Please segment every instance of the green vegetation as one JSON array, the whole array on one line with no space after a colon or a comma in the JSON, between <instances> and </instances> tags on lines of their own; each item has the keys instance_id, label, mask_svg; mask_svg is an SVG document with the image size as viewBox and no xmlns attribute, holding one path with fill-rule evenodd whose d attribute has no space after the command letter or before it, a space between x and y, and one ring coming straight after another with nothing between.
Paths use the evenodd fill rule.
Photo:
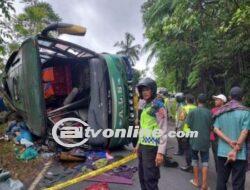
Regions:
<instances>
[{"instance_id":1,"label":"green vegetation","mask_svg":"<svg viewBox=\"0 0 250 190\"><path fill-rule=\"evenodd\" d=\"M0 69L2 69L3 65L4 55L6 55L6 48L8 44L8 41L12 39L11 32L12 34L12 30L8 23L13 20L11 15L15 12L15 10L13 6L13 0L6 0L4 1L0 1Z\"/></svg>"},{"instance_id":2,"label":"green vegetation","mask_svg":"<svg viewBox=\"0 0 250 190\"><path fill-rule=\"evenodd\" d=\"M23 38L28 36L35 35L42 31L46 26L54 22L58 22L61 20L59 16L54 12L50 4L41 1L40 3L38 0L25 0L24 2L28 3L24 9L24 12L18 15L17 14L17 19L15 25L15 29L19 36Z\"/></svg>"},{"instance_id":3,"label":"green vegetation","mask_svg":"<svg viewBox=\"0 0 250 190\"><path fill-rule=\"evenodd\" d=\"M12 51L16 50L22 41L29 36L37 34L43 30L46 26L54 22L61 21L61 18L55 13L50 4L42 1L36 0L24 0L21 2L25 4L24 11L16 16L15 11L13 5L13 0L6 0L0 2L0 10L3 14L0 20L0 71L3 67L3 62L6 62L6 57L10 55Z\"/></svg>"},{"instance_id":4,"label":"green vegetation","mask_svg":"<svg viewBox=\"0 0 250 190\"><path fill-rule=\"evenodd\" d=\"M157 59L154 70L158 84L167 88L171 91L187 91L195 93L205 92L209 95L221 92L228 94L229 89L235 85L240 85L246 92L246 97L249 105L250 103L250 88L249 90L250 77L250 5L249 1L243 0L149 0L142 5L143 18L145 29L145 35L148 40L144 49L150 52L149 60L154 55Z\"/></svg>"}]
</instances>

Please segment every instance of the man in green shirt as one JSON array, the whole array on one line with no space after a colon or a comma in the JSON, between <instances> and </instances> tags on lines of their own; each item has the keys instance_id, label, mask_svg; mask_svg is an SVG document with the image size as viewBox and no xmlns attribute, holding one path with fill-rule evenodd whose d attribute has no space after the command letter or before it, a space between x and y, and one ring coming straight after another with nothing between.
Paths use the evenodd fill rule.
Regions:
<instances>
[{"instance_id":1,"label":"man in green shirt","mask_svg":"<svg viewBox=\"0 0 250 190\"><path fill-rule=\"evenodd\" d=\"M212 124L212 116L210 110L205 107L205 106L207 99L205 94L200 94L197 100L198 104L197 108L189 112L186 119L186 123L190 128L191 131L197 131L198 133L198 137L194 138L190 138L190 143L192 151L192 164L193 168L194 178L190 181L194 186L199 187L199 178L198 180L199 172L199 166L198 168L199 159L198 154L200 154L202 165L202 190L206 190L208 188L207 183L208 162L209 158L210 136L210 132Z\"/></svg>"},{"instance_id":2,"label":"man in green shirt","mask_svg":"<svg viewBox=\"0 0 250 190\"><path fill-rule=\"evenodd\" d=\"M218 158L218 165L217 190L227 190L227 182L230 175L232 172L232 182L233 190L244 190L246 173L247 161L247 154L246 141L248 133L248 130L250 130L250 110L241 104L243 94L242 89L238 87L233 87L230 92L231 101L226 104L219 109L214 115L216 118L214 125L214 131L219 137L217 154Z\"/></svg>"}]
</instances>

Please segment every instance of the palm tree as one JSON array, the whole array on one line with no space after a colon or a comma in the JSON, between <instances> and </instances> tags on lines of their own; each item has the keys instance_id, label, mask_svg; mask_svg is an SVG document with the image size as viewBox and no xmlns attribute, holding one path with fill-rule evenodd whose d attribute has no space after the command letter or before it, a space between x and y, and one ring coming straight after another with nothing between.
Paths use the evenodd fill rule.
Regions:
<instances>
[{"instance_id":1,"label":"palm tree","mask_svg":"<svg viewBox=\"0 0 250 190\"><path fill-rule=\"evenodd\" d=\"M143 22L145 27L149 27L154 25L154 23L159 22L161 22L163 17L167 15L172 15L174 8L178 2L178 0L163 0L165 1L159 0L147 0L142 6L141 10L143 14Z\"/></svg>"},{"instance_id":2,"label":"palm tree","mask_svg":"<svg viewBox=\"0 0 250 190\"><path fill-rule=\"evenodd\" d=\"M141 46L139 44L133 45L133 42L135 39L133 35L129 33L125 33L125 40L123 41L116 42L114 45L114 47L119 47L121 50L117 52L117 54L121 54L130 57L130 60L131 58L133 64L137 61L139 60L139 55L141 51Z\"/></svg>"},{"instance_id":3,"label":"palm tree","mask_svg":"<svg viewBox=\"0 0 250 190\"><path fill-rule=\"evenodd\" d=\"M174 9L178 2L177 0L163 0L165 1L159 0L147 0L142 6L141 10L143 14L143 23L147 30L147 28L151 28L158 27L154 24L160 23L162 22L162 18L163 18L168 15L172 15ZM160 47L160 42L155 40L154 41L150 40L145 43L143 48L142 49L142 53L146 53L148 52L149 54L147 58L147 62L145 63L149 64L154 56L155 57L156 57L158 52L159 52Z\"/></svg>"}]
</instances>

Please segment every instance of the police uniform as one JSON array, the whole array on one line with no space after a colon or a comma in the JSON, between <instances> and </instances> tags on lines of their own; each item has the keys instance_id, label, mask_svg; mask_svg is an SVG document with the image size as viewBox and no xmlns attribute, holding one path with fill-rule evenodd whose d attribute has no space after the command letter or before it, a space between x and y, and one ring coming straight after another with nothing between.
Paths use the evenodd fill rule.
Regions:
<instances>
[{"instance_id":1,"label":"police uniform","mask_svg":"<svg viewBox=\"0 0 250 190\"><path fill-rule=\"evenodd\" d=\"M161 130L162 134L167 134L167 117L165 108L163 102L157 99L147 102L142 111L140 119L140 126L141 126L139 138L137 147L138 145L139 174L139 178L142 190L158 190L158 183L160 176L160 171L158 166L157 168L155 160L157 153L163 154L164 156L166 149L166 135L159 136L153 135L153 131L157 129ZM151 88L153 96L155 99L154 88L145 82L156 83L152 79L144 82L146 83L141 82L138 86L146 86ZM140 93L140 89L138 87L139 91Z\"/></svg>"},{"instance_id":2,"label":"police uniform","mask_svg":"<svg viewBox=\"0 0 250 190\"><path fill-rule=\"evenodd\" d=\"M187 134L188 133L190 132L190 129L188 125L184 122L186 118L186 117L190 111L196 109L194 108L198 107L192 104L188 104L184 106L183 106L181 115L180 116L180 121L181 119L184 123L183 128L182 126L182 131ZM183 148L185 156L187 167L191 166L191 149L189 141L189 138L184 137L183 142ZM181 169L189 169L184 167Z\"/></svg>"},{"instance_id":3,"label":"police uniform","mask_svg":"<svg viewBox=\"0 0 250 190\"><path fill-rule=\"evenodd\" d=\"M184 121L180 120L180 116L181 112L182 111L184 106L186 105L185 102L185 98L183 93L177 93L175 96L176 101L177 103L177 107L175 116L175 120L176 132L181 131L183 127L183 122ZM176 137L178 145L178 151L174 154L177 155L183 155L184 153L184 151L183 146L184 148L183 142L183 138L180 138Z\"/></svg>"}]
</instances>

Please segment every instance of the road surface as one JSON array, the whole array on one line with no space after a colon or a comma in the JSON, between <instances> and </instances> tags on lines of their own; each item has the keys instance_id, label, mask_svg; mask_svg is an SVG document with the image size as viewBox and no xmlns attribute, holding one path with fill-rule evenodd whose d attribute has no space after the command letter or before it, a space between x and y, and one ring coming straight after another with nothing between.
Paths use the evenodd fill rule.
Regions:
<instances>
[{"instance_id":1,"label":"road surface","mask_svg":"<svg viewBox=\"0 0 250 190\"><path fill-rule=\"evenodd\" d=\"M181 190L179 189L192 190L197 189L192 186L189 181L192 179L192 173L189 173L181 171L180 168L171 168L161 167L161 177L159 183L159 190ZM133 185L131 185L109 184L110 189L113 190L140 190L140 186L139 182L138 173L135 173L133 181ZM211 151L210 152L209 170L208 177L208 183L211 190L214 190L216 186L216 175L213 158ZM83 190L91 184L95 183L96 182L91 182L85 181L80 183L79 183L69 187L65 189L68 190ZM172 156L175 151L176 151L176 147L177 143L175 139L168 138L168 148L173 147L175 148L168 150L168 155ZM173 156L173 159L178 162L180 166L184 165L185 164L185 160L183 156ZM127 155L130 151L122 150L120 151L113 152L113 155ZM250 172L247 173L246 182L246 189L250 189ZM127 165L133 166L137 166L137 160L135 160L131 162ZM169 130L173 130L173 124L170 123L169 128ZM231 186L231 179L229 182L229 190L232 189Z\"/></svg>"}]
</instances>

